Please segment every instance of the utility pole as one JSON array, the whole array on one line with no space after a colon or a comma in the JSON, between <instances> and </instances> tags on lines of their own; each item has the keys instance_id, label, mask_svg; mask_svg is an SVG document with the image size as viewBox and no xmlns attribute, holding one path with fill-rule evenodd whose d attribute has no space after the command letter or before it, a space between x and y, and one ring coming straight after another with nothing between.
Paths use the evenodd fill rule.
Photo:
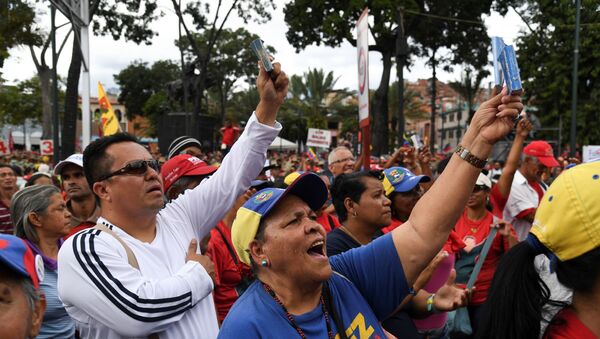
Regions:
<instances>
[{"instance_id":1,"label":"utility pole","mask_svg":"<svg viewBox=\"0 0 600 339\"><path fill-rule=\"evenodd\" d=\"M56 14L56 8L54 4L50 3L51 14L52 56L52 106L53 128L53 164L56 165L61 160L60 155L59 133L58 98L57 67L57 61L58 57L56 49L56 26L55 22Z\"/></svg>"},{"instance_id":2,"label":"utility pole","mask_svg":"<svg viewBox=\"0 0 600 339\"><path fill-rule=\"evenodd\" d=\"M576 15L575 38L574 59L573 63L572 86L572 113L571 118L570 141L570 157L574 157L576 153L576 129L577 107L577 96L578 74L579 41L580 17L580 0L576 0Z\"/></svg>"},{"instance_id":3,"label":"utility pole","mask_svg":"<svg viewBox=\"0 0 600 339\"><path fill-rule=\"evenodd\" d=\"M403 7L399 7L398 12L398 24L396 40L396 62L398 86L398 107L397 109L396 140L398 147L402 145L405 128L404 101L404 86L403 71L407 54L408 54L408 46L404 28Z\"/></svg>"}]
</instances>

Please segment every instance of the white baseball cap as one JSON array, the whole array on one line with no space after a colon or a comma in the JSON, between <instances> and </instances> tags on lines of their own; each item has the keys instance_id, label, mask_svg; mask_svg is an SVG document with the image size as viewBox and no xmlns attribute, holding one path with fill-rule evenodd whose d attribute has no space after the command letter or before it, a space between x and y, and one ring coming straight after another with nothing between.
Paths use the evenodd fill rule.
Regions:
<instances>
[{"instance_id":1,"label":"white baseball cap","mask_svg":"<svg viewBox=\"0 0 600 339\"><path fill-rule=\"evenodd\" d=\"M492 183L490 179L485 175L482 173L480 173L478 178L476 182L476 185L480 185L485 186L489 189L491 189L492 185Z\"/></svg>"},{"instance_id":2,"label":"white baseball cap","mask_svg":"<svg viewBox=\"0 0 600 339\"><path fill-rule=\"evenodd\" d=\"M73 154L64 160L60 161L55 167L54 170L54 174L57 175L61 175L61 172L64 167L69 164L73 164L83 168L83 154L79 153L75 153L77 154Z\"/></svg>"}]
</instances>

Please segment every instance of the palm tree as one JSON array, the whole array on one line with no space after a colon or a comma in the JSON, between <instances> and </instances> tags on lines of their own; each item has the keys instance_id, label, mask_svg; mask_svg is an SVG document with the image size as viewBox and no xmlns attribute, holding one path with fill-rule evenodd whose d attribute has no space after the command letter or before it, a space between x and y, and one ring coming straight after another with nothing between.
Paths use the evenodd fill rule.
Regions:
<instances>
[{"instance_id":1,"label":"palm tree","mask_svg":"<svg viewBox=\"0 0 600 339\"><path fill-rule=\"evenodd\" d=\"M344 102L352 92L346 89L335 90L334 88L339 78L335 78L332 71L326 74L322 69L310 69L302 75L304 76L293 75L291 79L289 91L291 98L286 101L288 108L299 113L301 120L303 115L307 121L307 127L312 128L327 128L327 118L335 115L344 106Z\"/></svg>"}]
</instances>

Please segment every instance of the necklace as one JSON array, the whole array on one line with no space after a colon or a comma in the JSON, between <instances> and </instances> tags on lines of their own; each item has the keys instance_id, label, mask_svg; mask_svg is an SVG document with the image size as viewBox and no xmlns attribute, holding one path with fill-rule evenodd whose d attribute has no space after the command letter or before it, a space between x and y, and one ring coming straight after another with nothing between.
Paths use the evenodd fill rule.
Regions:
<instances>
[{"instance_id":1,"label":"necklace","mask_svg":"<svg viewBox=\"0 0 600 339\"><path fill-rule=\"evenodd\" d=\"M301 338L306 339L306 336L300 327L298 326L293 317L277 296L270 286L263 282L262 283L263 287L268 294L280 305L285 313L288 320L290 324L297 332ZM328 335L328 339L332 339L334 338L330 323L329 316L324 300L323 296L321 293L320 302L326 323Z\"/></svg>"}]
</instances>

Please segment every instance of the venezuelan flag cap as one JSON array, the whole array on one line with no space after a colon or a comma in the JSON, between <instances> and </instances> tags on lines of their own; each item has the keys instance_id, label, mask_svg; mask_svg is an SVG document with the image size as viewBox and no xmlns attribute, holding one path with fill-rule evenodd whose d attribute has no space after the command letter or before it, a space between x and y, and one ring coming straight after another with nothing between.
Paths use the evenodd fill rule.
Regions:
<instances>
[{"instance_id":1,"label":"venezuelan flag cap","mask_svg":"<svg viewBox=\"0 0 600 339\"><path fill-rule=\"evenodd\" d=\"M384 176L382 180L385 192L387 196L394 192L406 192L410 191L419 184L431 181L431 177L424 175L416 175L409 170L403 167L392 167L383 171Z\"/></svg>"},{"instance_id":2,"label":"venezuelan flag cap","mask_svg":"<svg viewBox=\"0 0 600 339\"><path fill-rule=\"evenodd\" d=\"M313 210L317 210L323 206L328 196L326 185L319 176L313 173L306 172L296 178L287 189L271 188L266 188L259 191L252 196L238 211L232 226L232 242L240 260L246 264L251 266L250 256L248 250L248 246L257 234L260 222L276 205L279 201L287 195L291 194L296 196L303 200Z\"/></svg>"},{"instance_id":3,"label":"venezuelan flag cap","mask_svg":"<svg viewBox=\"0 0 600 339\"><path fill-rule=\"evenodd\" d=\"M564 261L578 257L600 246L600 162L593 162L576 166L563 172L552 184L544 196L537 210L530 233L534 235L547 249L554 253L559 260Z\"/></svg>"}]
</instances>

